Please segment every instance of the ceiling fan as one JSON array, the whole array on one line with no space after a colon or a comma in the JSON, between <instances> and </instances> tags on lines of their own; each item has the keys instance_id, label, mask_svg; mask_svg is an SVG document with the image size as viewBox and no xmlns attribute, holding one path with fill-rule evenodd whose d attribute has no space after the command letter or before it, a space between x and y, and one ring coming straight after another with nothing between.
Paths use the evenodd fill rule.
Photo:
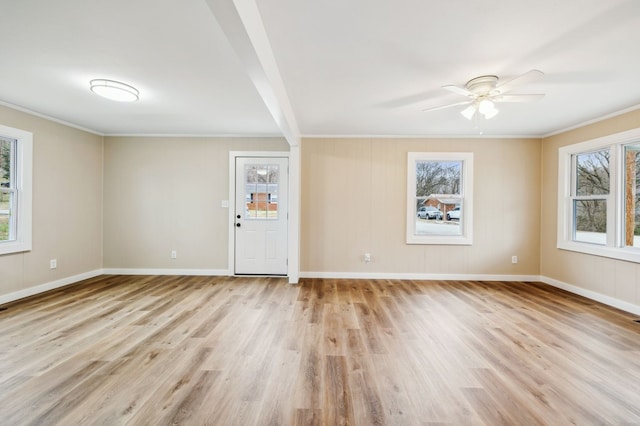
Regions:
<instances>
[{"instance_id":1,"label":"ceiling fan","mask_svg":"<svg viewBox=\"0 0 640 426\"><path fill-rule=\"evenodd\" d=\"M474 78L468 81L464 87L452 85L441 86L442 88L463 96L467 97L467 100L422 110L428 112L456 106L468 105L469 106L460 112L467 119L472 120L478 113L486 119L493 118L499 112L495 105L496 103L507 102L533 102L541 99L546 95L542 94L507 94L516 87L542 77L545 73L534 69L501 84L498 77L494 75L485 75Z\"/></svg>"}]
</instances>

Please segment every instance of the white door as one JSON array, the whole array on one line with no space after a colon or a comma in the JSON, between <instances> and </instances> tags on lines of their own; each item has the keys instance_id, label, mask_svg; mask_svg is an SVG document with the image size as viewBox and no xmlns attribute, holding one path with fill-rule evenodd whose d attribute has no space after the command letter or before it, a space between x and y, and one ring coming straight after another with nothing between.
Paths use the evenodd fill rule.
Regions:
<instances>
[{"instance_id":1,"label":"white door","mask_svg":"<svg viewBox=\"0 0 640 426\"><path fill-rule=\"evenodd\" d=\"M236 157L235 222L235 274L280 275L287 275L287 239L288 193L287 189L288 177L288 159L277 157Z\"/></svg>"}]
</instances>

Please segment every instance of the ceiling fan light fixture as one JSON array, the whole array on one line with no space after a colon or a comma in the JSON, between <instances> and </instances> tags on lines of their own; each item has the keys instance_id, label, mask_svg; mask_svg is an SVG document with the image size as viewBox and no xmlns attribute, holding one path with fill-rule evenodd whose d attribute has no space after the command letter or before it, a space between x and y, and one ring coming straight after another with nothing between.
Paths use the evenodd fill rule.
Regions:
<instances>
[{"instance_id":1,"label":"ceiling fan light fixture","mask_svg":"<svg viewBox=\"0 0 640 426\"><path fill-rule=\"evenodd\" d=\"M124 83L112 80L104 79L94 79L90 81L90 90L98 95L111 100L121 102L134 102L139 100L139 91L134 87Z\"/></svg>"},{"instance_id":2,"label":"ceiling fan light fixture","mask_svg":"<svg viewBox=\"0 0 640 426\"><path fill-rule=\"evenodd\" d=\"M496 116L499 112L499 111L497 108L493 107L493 108L488 110L483 113L485 119L490 119Z\"/></svg>"},{"instance_id":3,"label":"ceiling fan light fixture","mask_svg":"<svg viewBox=\"0 0 640 426\"><path fill-rule=\"evenodd\" d=\"M483 99L483 100L475 102L464 109L460 112L467 120L472 120L478 111L486 120L493 118L500 112L495 106L494 102L488 99Z\"/></svg>"},{"instance_id":4,"label":"ceiling fan light fixture","mask_svg":"<svg viewBox=\"0 0 640 426\"><path fill-rule=\"evenodd\" d=\"M495 108L494 104L491 100L487 99L481 99L478 105L478 111L484 115L485 115Z\"/></svg>"},{"instance_id":5,"label":"ceiling fan light fixture","mask_svg":"<svg viewBox=\"0 0 640 426\"><path fill-rule=\"evenodd\" d=\"M482 99L478 104L478 111L483 115L485 119L490 119L494 117L498 114L499 110L495 107L495 103L489 99Z\"/></svg>"},{"instance_id":6,"label":"ceiling fan light fixture","mask_svg":"<svg viewBox=\"0 0 640 426\"><path fill-rule=\"evenodd\" d=\"M461 105L468 105L461 113L466 119L471 120L478 118L477 112L486 120L490 119L496 116L499 112L495 105L497 102L533 102L541 99L545 94L510 94L509 92L517 86L534 80L543 76L543 72L534 69L502 83L500 82L498 77L494 75L484 75L471 79L463 86L449 85L441 86L442 88L459 95L466 97L467 101L456 102L426 109L422 111L434 111Z\"/></svg>"},{"instance_id":7,"label":"ceiling fan light fixture","mask_svg":"<svg viewBox=\"0 0 640 426\"><path fill-rule=\"evenodd\" d=\"M472 120L476 112L476 105L474 104L472 104L468 106L468 107L461 111L461 113L466 119L471 120Z\"/></svg>"}]
</instances>

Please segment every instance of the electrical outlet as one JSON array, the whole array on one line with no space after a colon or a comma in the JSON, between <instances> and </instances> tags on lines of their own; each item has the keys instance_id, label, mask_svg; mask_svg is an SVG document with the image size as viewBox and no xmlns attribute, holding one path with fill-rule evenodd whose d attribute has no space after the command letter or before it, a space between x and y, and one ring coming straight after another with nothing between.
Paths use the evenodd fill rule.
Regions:
<instances>
[{"instance_id":1,"label":"electrical outlet","mask_svg":"<svg viewBox=\"0 0 640 426\"><path fill-rule=\"evenodd\" d=\"M366 263L370 263L371 261L371 254L369 253L365 253L364 256L364 262Z\"/></svg>"},{"instance_id":2,"label":"electrical outlet","mask_svg":"<svg viewBox=\"0 0 640 426\"><path fill-rule=\"evenodd\" d=\"M171 259L176 259L177 257L177 252L176 250L172 250L171 253Z\"/></svg>"},{"instance_id":3,"label":"electrical outlet","mask_svg":"<svg viewBox=\"0 0 640 426\"><path fill-rule=\"evenodd\" d=\"M517 264L518 262L518 257L516 256L512 256L511 261L512 264Z\"/></svg>"},{"instance_id":4,"label":"electrical outlet","mask_svg":"<svg viewBox=\"0 0 640 426\"><path fill-rule=\"evenodd\" d=\"M56 269L57 267L57 259L51 259L50 262L50 269Z\"/></svg>"}]
</instances>

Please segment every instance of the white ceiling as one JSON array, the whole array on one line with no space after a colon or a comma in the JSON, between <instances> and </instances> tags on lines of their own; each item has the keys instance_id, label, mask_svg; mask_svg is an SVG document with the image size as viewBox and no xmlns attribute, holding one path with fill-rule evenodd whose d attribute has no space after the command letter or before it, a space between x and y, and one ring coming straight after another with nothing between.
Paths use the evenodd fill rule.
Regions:
<instances>
[{"instance_id":1,"label":"white ceiling","mask_svg":"<svg viewBox=\"0 0 640 426\"><path fill-rule=\"evenodd\" d=\"M323 0L207 0L211 3L252 4L261 14L249 25L264 24L263 38L253 39L257 58L272 57L281 81L285 91L275 90L278 102L290 105L294 127L302 135L354 135L471 136L479 134L501 136L542 136L639 105L640 97L640 1L636 0L471 0L449 1L421 0ZM284 129L256 85L256 79L238 51L237 36L230 34L225 16L213 13L206 0L150 0L94 2L83 0L0 0L2 32L0 39L0 101L104 134L229 135L281 135ZM465 99L439 87L448 84L462 85L477 75L494 74L507 80L533 68L546 72L544 79L519 87L516 93L546 93L544 100L530 104L500 104L500 114L491 120L478 122L479 128L459 114L463 106L425 113L423 109ZM87 82L94 78L116 79L139 88L142 99L132 104L116 103L100 98L89 91Z\"/></svg>"}]
</instances>

